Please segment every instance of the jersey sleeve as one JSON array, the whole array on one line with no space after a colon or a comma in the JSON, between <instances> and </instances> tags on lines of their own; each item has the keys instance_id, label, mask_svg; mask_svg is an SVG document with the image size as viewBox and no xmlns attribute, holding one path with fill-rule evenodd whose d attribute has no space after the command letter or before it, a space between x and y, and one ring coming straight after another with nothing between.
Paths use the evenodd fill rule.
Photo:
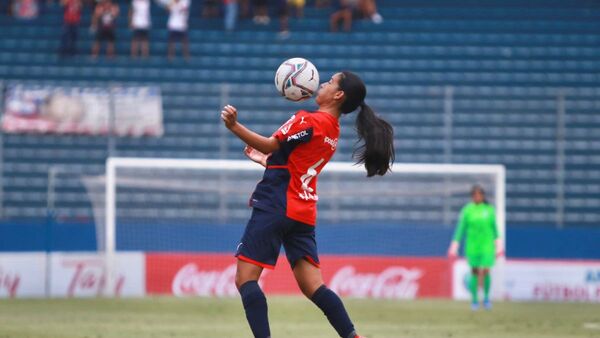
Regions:
<instances>
[{"instance_id":1,"label":"jersey sleeve","mask_svg":"<svg viewBox=\"0 0 600 338\"><path fill-rule=\"evenodd\" d=\"M453 239L454 240L459 242L463 239L466 227L466 220L467 208L465 207L461 210L460 214L454 234Z\"/></svg>"},{"instance_id":2,"label":"jersey sleeve","mask_svg":"<svg viewBox=\"0 0 600 338\"><path fill-rule=\"evenodd\" d=\"M294 115L275 132L272 136L276 138L281 144L296 144L310 141L313 135L313 126L311 117L308 113L301 111Z\"/></svg>"},{"instance_id":3,"label":"jersey sleeve","mask_svg":"<svg viewBox=\"0 0 600 338\"><path fill-rule=\"evenodd\" d=\"M499 235L496 220L496 215L495 208L491 207L491 216L492 218L490 223L492 227L492 231L493 237L494 240L499 238Z\"/></svg>"}]
</instances>

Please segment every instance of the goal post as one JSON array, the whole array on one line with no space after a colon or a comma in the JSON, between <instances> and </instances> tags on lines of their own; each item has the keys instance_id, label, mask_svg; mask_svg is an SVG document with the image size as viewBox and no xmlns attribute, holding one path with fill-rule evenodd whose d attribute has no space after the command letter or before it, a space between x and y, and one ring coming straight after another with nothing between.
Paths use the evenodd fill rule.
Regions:
<instances>
[{"instance_id":1,"label":"goal post","mask_svg":"<svg viewBox=\"0 0 600 338\"><path fill-rule=\"evenodd\" d=\"M505 169L503 165L460 164L395 163L390 174L380 177L366 178L364 167L350 162L329 162L319 176L318 195L317 239L321 255L333 261L343 256L344 260L378 257L391 260L395 257L410 257L443 260L460 210L470 199L469 194L472 184L482 184L496 210L496 221L502 244L505 248ZM231 258L250 213L247 202L256 184L262 177L263 167L249 160L180 159L156 158L128 158L110 157L106 162L104 206L93 203L97 216L96 225L105 228L98 232L105 238L98 238L99 250L104 250L106 269L105 296L114 296L116 252L134 250L150 253L219 253ZM503 283L500 279L492 286L496 300L503 297ZM502 277L503 261L499 260L496 268ZM453 281L448 277L447 282L451 290ZM366 280L357 275L356 280Z\"/></svg>"}]
</instances>

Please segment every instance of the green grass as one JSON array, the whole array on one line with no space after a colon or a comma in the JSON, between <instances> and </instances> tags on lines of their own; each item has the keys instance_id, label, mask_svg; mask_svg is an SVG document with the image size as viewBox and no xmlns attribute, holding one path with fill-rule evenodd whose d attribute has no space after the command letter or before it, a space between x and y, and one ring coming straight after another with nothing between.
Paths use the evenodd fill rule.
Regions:
<instances>
[{"instance_id":1,"label":"green grass","mask_svg":"<svg viewBox=\"0 0 600 338\"><path fill-rule=\"evenodd\" d=\"M99 338L118 337L200 337L204 338L251 337L239 299L189 298L182 299L166 297L137 299L94 299L0 300L0 338L41 337L63 338L80 337ZM346 299L345 302L359 333L370 338L431 337L484 337L489 338L524 337L600 337L600 304L550 303L496 303L492 311L471 312L467 303L437 300L413 301L383 301ZM269 297L269 307L272 335L276 338L310 337L315 338L336 337L335 333L319 310L307 300L299 297Z\"/></svg>"}]
</instances>

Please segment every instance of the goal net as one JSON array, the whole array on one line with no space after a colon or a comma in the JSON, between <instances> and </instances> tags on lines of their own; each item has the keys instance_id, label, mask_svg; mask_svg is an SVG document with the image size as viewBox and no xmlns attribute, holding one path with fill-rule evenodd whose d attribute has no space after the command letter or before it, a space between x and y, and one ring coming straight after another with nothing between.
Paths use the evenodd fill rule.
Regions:
<instances>
[{"instance_id":1,"label":"goal net","mask_svg":"<svg viewBox=\"0 0 600 338\"><path fill-rule=\"evenodd\" d=\"M317 242L323 275L326 283L342 296L409 299L419 297L464 297L465 291L461 291L465 263L447 260L446 253L462 206L470 201L470 189L475 183L483 186L489 201L496 209L497 224L501 239L505 239L505 168L497 165L420 164L395 164L392 172L382 177L367 178L363 167L341 162L330 162L319 175L318 192ZM112 294L116 277L115 270L120 252L133 251L143 252L145 256L146 294L221 296L237 296L234 283L236 261L233 256L251 212L247 202L265 168L251 161L138 158L108 158L105 177L100 178L105 188L104 200L94 201L99 247L106 254L107 293ZM283 250L275 270L266 270L259 282L267 293L285 294L298 292ZM492 292L498 299L502 294L502 281L496 277ZM494 268L500 273L502 262Z\"/></svg>"}]
</instances>

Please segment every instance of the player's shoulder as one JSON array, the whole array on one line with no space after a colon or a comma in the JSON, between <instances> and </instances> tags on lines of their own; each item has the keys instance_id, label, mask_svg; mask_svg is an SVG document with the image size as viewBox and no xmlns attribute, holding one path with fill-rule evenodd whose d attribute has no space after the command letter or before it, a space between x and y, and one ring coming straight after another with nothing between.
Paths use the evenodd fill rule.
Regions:
<instances>
[{"instance_id":1,"label":"player's shoulder","mask_svg":"<svg viewBox=\"0 0 600 338\"><path fill-rule=\"evenodd\" d=\"M476 205L474 202L469 202L463 206L461 210L461 211L466 213L467 212L471 211Z\"/></svg>"},{"instance_id":2,"label":"player's shoulder","mask_svg":"<svg viewBox=\"0 0 600 338\"><path fill-rule=\"evenodd\" d=\"M491 203L486 202L485 204L487 209L493 211L495 210L494 204L493 206Z\"/></svg>"},{"instance_id":3,"label":"player's shoulder","mask_svg":"<svg viewBox=\"0 0 600 338\"><path fill-rule=\"evenodd\" d=\"M304 110L298 110L294 115L294 120L298 123L304 124L307 123L307 124L312 125L313 121L315 121L315 114L312 112Z\"/></svg>"},{"instance_id":4,"label":"player's shoulder","mask_svg":"<svg viewBox=\"0 0 600 338\"><path fill-rule=\"evenodd\" d=\"M313 114L313 112L305 110L298 110L294 115L297 117L303 117L301 116L307 117L311 117Z\"/></svg>"}]
</instances>

